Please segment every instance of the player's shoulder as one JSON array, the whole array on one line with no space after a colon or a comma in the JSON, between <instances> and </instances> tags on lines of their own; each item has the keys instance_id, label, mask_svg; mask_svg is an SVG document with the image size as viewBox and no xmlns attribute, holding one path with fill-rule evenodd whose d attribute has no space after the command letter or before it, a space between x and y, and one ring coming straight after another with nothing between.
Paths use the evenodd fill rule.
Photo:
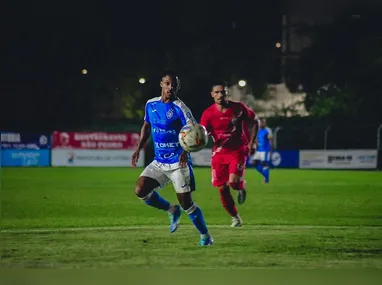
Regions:
<instances>
[{"instance_id":1,"label":"player's shoulder","mask_svg":"<svg viewBox=\"0 0 382 285\"><path fill-rule=\"evenodd\" d=\"M251 110L249 106L248 107L245 103L238 101L230 101L231 106L238 108L242 108Z\"/></svg>"},{"instance_id":2,"label":"player's shoulder","mask_svg":"<svg viewBox=\"0 0 382 285\"><path fill-rule=\"evenodd\" d=\"M177 111L178 114L184 114L182 115L186 117L186 120L190 119L194 120L192 113L190 109L183 101L178 98L172 102L173 104L173 105Z\"/></svg>"},{"instance_id":3,"label":"player's shoulder","mask_svg":"<svg viewBox=\"0 0 382 285\"><path fill-rule=\"evenodd\" d=\"M268 127L265 127L266 132L270 134L272 134L272 129Z\"/></svg>"},{"instance_id":4,"label":"player's shoulder","mask_svg":"<svg viewBox=\"0 0 382 285\"><path fill-rule=\"evenodd\" d=\"M152 98L148 100L147 99L146 105L149 104L155 103L160 101L161 99L161 97L159 96L157 97Z\"/></svg>"},{"instance_id":5,"label":"player's shoulder","mask_svg":"<svg viewBox=\"0 0 382 285\"><path fill-rule=\"evenodd\" d=\"M177 107L183 110L187 109L188 110L189 108L187 106L181 99L177 98L171 103Z\"/></svg>"}]
</instances>

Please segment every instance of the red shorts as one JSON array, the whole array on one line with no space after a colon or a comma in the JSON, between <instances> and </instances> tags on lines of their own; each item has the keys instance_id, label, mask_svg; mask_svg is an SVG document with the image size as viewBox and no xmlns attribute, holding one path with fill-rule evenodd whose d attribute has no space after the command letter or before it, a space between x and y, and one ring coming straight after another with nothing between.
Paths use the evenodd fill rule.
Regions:
<instances>
[{"instance_id":1,"label":"red shorts","mask_svg":"<svg viewBox=\"0 0 382 285\"><path fill-rule=\"evenodd\" d=\"M244 151L234 151L236 152L222 153L215 153L212 157L211 168L212 166L212 185L216 187L220 187L229 181L229 174L235 174L242 178L244 175L246 163L248 152Z\"/></svg>"}]
</instances>

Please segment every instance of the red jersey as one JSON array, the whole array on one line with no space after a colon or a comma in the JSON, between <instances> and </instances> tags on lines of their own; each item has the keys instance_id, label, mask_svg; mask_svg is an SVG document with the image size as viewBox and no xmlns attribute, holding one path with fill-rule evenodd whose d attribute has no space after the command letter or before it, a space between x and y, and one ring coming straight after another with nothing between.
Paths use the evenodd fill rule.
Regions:
<instances>
[{"instance_id":1,"label":"red jersey","mask_svg":"<svg viewBox=\"0 0 382 285\"><path fill-rule=\"evenodd\" d=\"M223 112L219 111L216 104L214 104L209 107L203 112L200 122L201 125L205 126L209 134L213 139L214 143L214 147L213 151L222 153L227 152L245 150L249 141L249 130L244 130L244 128L248 129L248 125L251 124L256 117L256 114L241 102L237 102L229 101L229 107Z\"/></svg>"},{"instance_id":2,"label":"red jersey","mask_svg":"<svg viewBox=\"0 0 382 285\"><path fill-rule=\"evenodd\" d=\"M248 144L250 142L251 134L249 130L249 122L245 121L243 123L243 131L244 137L246 140L246 144Z\"/></svg>"}]
</instances>

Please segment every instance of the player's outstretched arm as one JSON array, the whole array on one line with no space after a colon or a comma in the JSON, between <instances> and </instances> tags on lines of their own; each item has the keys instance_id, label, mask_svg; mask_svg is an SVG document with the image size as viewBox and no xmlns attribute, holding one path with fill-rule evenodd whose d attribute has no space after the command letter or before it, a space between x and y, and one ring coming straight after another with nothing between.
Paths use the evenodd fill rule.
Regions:
<instances>
[{"instance_id":1,"label":"player's outstretched arm","mask_svg":"<svg viewBox=\"0 0 382 285\"><path fill-rule=\"evenodd\" d=\"M247 113L247 118L249 125L252 125L251 134L249 139L248 148L251 155L254 151L254 144L256 143L258 130L259 130L259 119L255 112L243 104ZM245 130L246 133L249 130Z\"/></svg>"},{"instance_id":2,"label":"player's outstretched arm","mask_svg":"<svg viewBox=\"0 0 382 285\"><path fill-rule=\"evenodd\" d=\"M249 144L253 146L256 140L258 131L259 129L259 120L256 116L253 121L252 129L251 134L250 140Z\"/></svg>"},{"instance_id":3,"label":"player's outstretched arm","mask_svg":"<svg viewBox=\"0 0 382 285\"><path fill-rule=\"evenodd\" d=\"M134 153L131 159L132 166L135 167L136 167L139 157L140 151L142 150L151 134L151 127L149 123L145 121L141 129L140 137L139 142L137 145L136 151Z\"/></svg>"},{"instance_id":4,"label":"player's outstretched arm","mask_svg":"<svg viewBox=\"0 0 382 285\"><path fill-rule=\"evenodd\" d=\"M267 136L269 141L270 149L270 153L274 152L273 151L273 135L271 129L268 129L268 136Z\"/></svg>"},{"instance_id":5,"label":"player's outstretched arm","mask_svg":"<svg viewBox=\"0 0 382 285\"><path fill-rule=\"evenodd\" d=\"M207 111L204 111L202 114L200 121L200 124L204 126L206 129L209 136L211 132L209 125L208 116Z\"/></svg>"}]
</instances>

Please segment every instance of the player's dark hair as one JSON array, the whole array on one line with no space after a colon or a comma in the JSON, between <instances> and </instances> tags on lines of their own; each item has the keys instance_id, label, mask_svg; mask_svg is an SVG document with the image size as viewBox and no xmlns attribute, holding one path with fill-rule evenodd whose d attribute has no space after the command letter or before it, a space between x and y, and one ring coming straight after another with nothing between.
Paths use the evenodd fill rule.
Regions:
<instances>
[{"instance_id":1,"label":"player's dark hair","mask_svg":"<svg viewBox=\"0 0 382 285\"><path fill-rule=\"evenodd\" d=\"M223 88L227 88L228 86L227 82L223 80L218 79L220 80L215 80L213 81L211 86L211 90L216 86L223 86Z\"/></svg>"},{"instance_id":2,"label":"player's dark hair","mask_svg":"<svg viewBox=\"0 0 382 285\"><path fill-rule=\"evenodd\" d=\"M175 89L177 93L179 91L181 87L181 83L179 77L174 71L170 70L166 70L164 71L163 72L161 78L162 79L167 76L169 76L172 80L173 84L175 84Z\"/></svg>"}]
</instances>

